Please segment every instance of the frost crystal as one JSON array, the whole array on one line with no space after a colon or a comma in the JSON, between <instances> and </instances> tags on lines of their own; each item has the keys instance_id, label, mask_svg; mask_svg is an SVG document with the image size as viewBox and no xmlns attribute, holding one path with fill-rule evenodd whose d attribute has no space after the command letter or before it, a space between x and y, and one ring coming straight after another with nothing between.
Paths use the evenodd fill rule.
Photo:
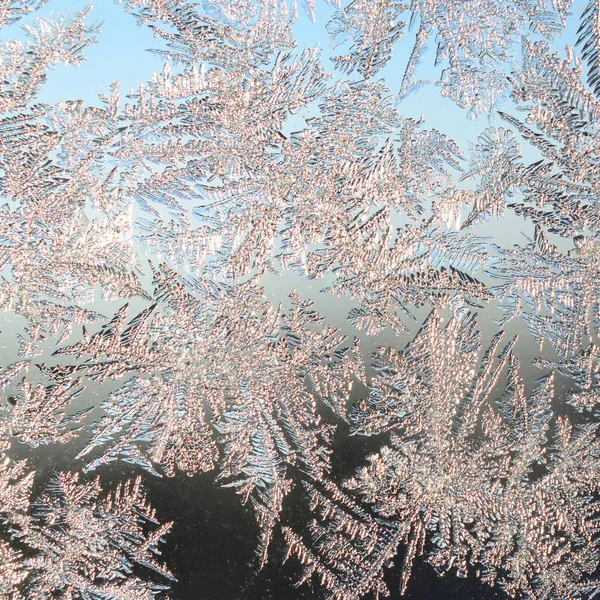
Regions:
<instances>
[{"instance_id":1,"label":"frost crystal","mask_svg":"<svg viewBox=\"0 0 600 600\"><path fill-rule=\"evenodd\" d=\"M164 587L146 582L131 574L135 564L148 568L165 577L171 578L170 573L162 568L153 555L159 554L157 546L172 524L158 526L153 513L140 489L140 480L121 485L107 497L99 497L100 488L97 483L79 483L77 475L59 475L46 494L36 503L31 525L24 539L27 545L36 551L36 556L24 562L30 573L30 589L27 597L34 599L65 594L72 598L151 599ZM144 531L148 524L156 526L149 534Z\"/></svg>"},{"instance_id":2,"label":"frost crystal","mask_svg":"<svg viewBox=\"0 0 600 600\"><path fill-rule=\"evenodd\" d=\"M307 576L316 571L333 598L355 598L370 590L386 594L381 571L402 540L406 543L401 581L402 590L406 590L414 558L427 552L427 559L440 571L453 570L464 576L480 570L483 581L500 585L509 595L542 598L583 597L599 590L592 577L600 557L596 544L598 507L593 495L600 475L600 454L596 424L574 426L567 417L552 418L551 407L555 392L553 376L540 380L532 391L526 391L513 350L515 341L506 344L497 336L481 360L477 357L478 340L473 319L442 325L439 318L431 316L413 342L400 354L392 350L378 353L375 364L378 374L367 402L356 409L352 420L357 433L370 435L392 429L391 443L382 447L344 486L371 508L373 515L356 510L343 493L330 486L328 496L313 489L311 496L324 523L311 526L312 550L292 529L285 532L290 548L307 567ZM366 564L370 575L361 574L361 589L351 577L360 573ZM493 393L504 377L507 381L502 394Z\"/></svg>"},{"instance_id":3,"label":"frost crystal","mask_svg":"<svg viewBox=\"0 0 600 600\"><path fill-rule=\"evenodd\" d=\"M79 475L66 473L58 475L42 497L29 509L34 473L26 473L25 461L13 462L4 453L9 448L6 444L3 448L3 461L0 465L0 525L8 527L9 539L0 539L0 554L3 560L0 572L0 593L2 598L21 599L39 599L58 596L82 600L86 598L149 600L168 587L132 575L134 564L150 569L163 578L173 579L156 559L159 543L170 528L171 523L160 526L142 491L139 479L120 486L111 494L101 497L99 482L79 483ZM16 539L17 547L8 542Z\"/></svg>"}]
</instances>

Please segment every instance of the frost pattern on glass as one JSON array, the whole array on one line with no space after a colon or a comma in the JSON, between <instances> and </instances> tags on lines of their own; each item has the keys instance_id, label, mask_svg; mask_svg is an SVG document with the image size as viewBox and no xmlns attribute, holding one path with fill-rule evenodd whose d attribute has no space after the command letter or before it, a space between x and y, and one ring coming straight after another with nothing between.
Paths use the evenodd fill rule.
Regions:
<instances>
[{"instance_id":1,"label":"frost pattern on glass","mask_svg":"<svg viewBox=\"0 0 600 600\"><path fill-rule=\"evenodd\" d=\"M475 572L487 583L500 585L511 597L554 598L583 597L598 590L598 583L590 578L598 564L596 491L600 466L596 424L575 425L570 418L552 416L551 407L556 395L553 375L542 377L531 391L526 390L513 349L515 341L496 336L483 356L477 354L480 347L474 319L470 316L444 324L433 314L405 350L383 349L375 355L376 376L369 398L353 412L352 421L355 433L366 435L392 430L391 440L343 486L373 509L373 533L366 534L367 521L358 511L328 505L345 496L335 489L328 497L313 493L324 523L310 528L314 542L310 547L293 531L286 532L290 548L308 567L308 572L317 571L334 598L355 598L368 589L383 591L381 570L402 539L406 545L401 576L402 591L407 588L413 560L428 548L428 559L439 572L454 570L465 576ZM355 563L378 573L359 594L351 577L357 569ZM500 394L493 392L504 378Z\"/></svg>"},{"instance_id":2,"label":"frost pattern on glass","mask_svg":"<svg viewBox=\"0 0 600 600\"><path fill-rule=\"evenodd\" d=\"M0 423L0 598L147 599L166 596L175 576L157 555L171 524L160 525L141 488L142 478L208 476L250 507L258 526L256 568L295 556L320 595L341 600L390 594L388 570L401 555L400 592L410 589L415 561L425 559L439 572L477 578L515 598L590 598L598 593L600 448L598 444L600 285L598 2L591 0L580 15L570 15L570 1L519 0L302 2L282 0L122 0L122 9L154 34L162 68L127 94L116 81L92 105L69 97L53 105L39 100L55 66L79 66L101 33L90 8L64 18L33 18L45 0L0 0L0 109L0 306L3 320ZM467 143L415 116L410 103L426 90L433 103L473 120L479 132ZM72 471L55 473L40 497L35 478L44 476L40 447L72 458ZM332 60L297 39L299 27L323 28L332 46ZM121 460L138 476L103 492L99 480ZM379 449L360 459L337 456L347 435ZM577 20L578 33L562 53L550 46ZM341 477L335 465L350 459L353 477ZM505 241L515 231L523 234L518 244Z\"/></svg>"},{"instance_id":3,"label":"frost pattern on glass","mask_svg":"<svg viewBox=\"0 0 600 600\"><path fill-rule=\"evenodd\" d=\"M401 78L399 94L401 98L419 88L426 80L415 80L416 71L429 45L435 44L434 64L444 66L440 82L443 96L447 96L474 115L492 109L510 90L506 68L526 29L553 40L564 27L571 1L553 1L549 7L545 1L532 1L498 2L483 0L460 2L433 0L414 0L410 2L395 0L354 0L334 16L328 26L334 47L348 40L352 41L349 54L336 56L333 63L346 74L355 70L366 78L376 75L390 60L397 41L408 30L416 30L412 50ZM587 10L580 38L585 45L584 56L597 63L597 34L594 34L595 2L591 2Z\"/></svg>"},{"instance_id":4,"label":"frost pattern on glass","mask_svg":"<svg viewBox=\"0 0 600 600\"><path fill-rule=\"evenodd\" d=\"M140 479L122 484L112 493L103 495L97 481L80 483L78 473L59 473L42 496L31 502L34 472L27 473L24 461L14 463L4 454L0 469L0 524L5 525L14 545L3 539L0 548L2 567L0 574L0 589L3 598L20 599L39 599L52 597L87 598L150 600L169 587L163 583L152 583L152 576L144 580L133 574L135 564L154 573L163 582L173 578L157 559L158 546L172 524L160 525L141 489Z\"/></svg>"}]
</instances>

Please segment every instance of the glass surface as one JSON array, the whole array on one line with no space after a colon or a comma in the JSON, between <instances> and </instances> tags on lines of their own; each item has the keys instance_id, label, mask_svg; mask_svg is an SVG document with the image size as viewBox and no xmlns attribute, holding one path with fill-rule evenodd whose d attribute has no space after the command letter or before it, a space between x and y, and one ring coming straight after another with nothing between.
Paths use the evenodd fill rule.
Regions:
<instances>
[{"instance_id":1,"label":"glass surface","mask_svg":"<svg viewBox=\"0 0 600 600\"><path fill-rule=\"evenodd\" d=\"M78 0L0 0L0 600L213 600L408 598L413 599L589 599L600 593L600 446L598 434L600 411L600 3L563 0L329 0L101 0L92 7Z\"/></svg>"}]
</instances>

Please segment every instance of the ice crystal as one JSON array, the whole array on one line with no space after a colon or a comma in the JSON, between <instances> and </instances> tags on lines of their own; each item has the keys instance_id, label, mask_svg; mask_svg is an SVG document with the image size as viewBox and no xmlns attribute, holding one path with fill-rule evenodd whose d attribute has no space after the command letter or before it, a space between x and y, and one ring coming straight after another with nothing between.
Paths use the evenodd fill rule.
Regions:
<instances>
[{"instance_id":1,"label":"ice crystal","mask_svg":"<svg viewBox=\"0 0 600 600\"><path fill-rule=\"evenodd\" d=\"M164 586L145 581L132 574L133 566L137 564L152 570L167 578L172 577L157 561L158 545L172 524L159 525L141 490L139 479L121 485L108 496L101 497L98 482L80 483L78 475L61 474L36 504L31 526L24 537L25 544L36 551L35 557L25 560L30 576L27 598L45 598L60 594L73 598L152 599ZM145 532L148 525L155 526L150 533Z\"/></svg>"},{"instance_id":2,"label":"ice crystal","mask_svg":"<svg viewBox=\"0 0 600 600\"><path fill-rule=\"evenodd\" d=\"M542 346L544 338L550 340L555 351L564 356L577 352L585 341L596 335L599 321L597 295L597 260L596 241L593 237L581 241L581 251L568 256L561 256L553 245L548 243L542 229L538 227L533 240L519 251L509 251L504 256L507 260L494 273L507 282L493 289L507 318L520 314L527 323L532 333Z\"/></svg>"},{"instance_id":3,"label":"ice crystal","mask_svg":"<svg viewBox=\"0 0 600 600\"><path fill-rule=\"evenodd\" d=\"M570 2L553 2L550 9L545 2L505 2L471 1L458 3L435 0L416 0L412 2L402 2L395 0L377 0L373 2L355 0L338 12L327 26L335 46L351 39L350 53L334 58L336 64L344 73L355 70L365 77L371 77L377 73L390 61L396 42L403 34L408 24L419 23L412 51L406 66L399 94L403 97L423 84L422 80L413 81L415 73L429 42L436 43L435 64L445 65L441 80L442 94L453 99L459 106L469 108L473 114L493 108L501 98L509 93L510 89L502 70L504 65L508 64L521 35L526 27L548 38L554 38L564 26ZM594 2L590 2L580 40L587 40L593 30ZM587 42L586 51L594 61L592 42Z\"/></svg>"},{"instance_id":4,"label":"ice crystal","mask_svg":"<svg viewBox=\"0 0 600 600\"><path fill-rule=\"evenodd\" d=\"M219 459L220 477L255 504L267 548L273 519L265 521L264 511L277 515L290 484L287 465L301 466L316 479L328 470L328 443L332 429L318 415L317 399L342 413L359 361L343 343L345 337L322 325L322 318L305 302L294 296L291 310L272 310L254 290L252 281L234 291L206 282L164 278L168 271L155 273L156 297L166 303L159 315L153 306L126 324L124 311L96 335L65 351L87 358L78 370L95 379L126 377L131 373L150 372L152 376L131 378L121 389L112 394L105 408L106 414L82 455L90 453L94 448L107 446L105 453L89 464L90 469L118 458L139 464L155 474L157 467L171 477L179 470L190 475L214 469ZM216 322L210 306L218 299L219 312Z\"/></svg>"},{"instance_id":5,"label":"ice crystal","mask_svg":"<svg viewBox=\"0 0 600 600\"><path fill-rule=\"evenodd\" d=\"M168 587L132 574L134 564L153 570L162 578L173 579L157 560L159 543L172 524L159 525L154 511L148 503L142 491L139 479L121 485L111 494L101 496L99 482L80 483L78 474L58 474L53 483L36 503L30 505L34 472L27 472L25 461L13 462L5 453L9 446L3 441L0 469L0 523L9 533L9 539L0 539L0 555L3 559L0 574L0 597L17 600L33 598L66 597L75 599L94 598L112 600L149 600ZM11 539L17 541L17 547L10 543Z\"/></svg>"},{"instance_id":6,"label":"ice crystal","mask_svg":"<svg viewBox=\"0 0 600 600\"><path fill-rule=\"evenodd\" d=\"M0 6L0 28L14 23L26 15L43 6L48 0L3 0Z\"/></svg>"},{"instance_id":7,"label":"ice crystal","mask_svg":"<svg viewBox=\"0 0 600 600\"><path fill-rule=\"evenodd\" d=\"M33 481L33 474L27 474L24 461L14 463L5 453L9 446L3 440L0 444L0 523L3 527L7 525L22 534L23 529L27 524L27 511L29 507L29 498ZM5 539L0 539L0 557L2 561L2 567L0 571L0 597L10 599L19 597L20 587L27 577L28 573L23 561L23 553L17 549Z\"/></svg>"},{"instance_id":8,"label":"ice crystal","mask_svg":"<svg viewBox=\"0 0 600 600\"><path fill-rule=\"evenodd\" d=\"M304 566L303 576L299 583L307 582L315 573L332 598L343 599L361 597L373 591L376 597L389 595L389 590L383 579L383 568L392 560L404 531L391 522L384 522L372 516L342 491L330 482L325 481L321 484L305 483L312 509L320 516L309 525L310 534L315 541L312 548L307 547L302 538L290 527L283 527L283 533L288 546L288 557L293 553Z\"/></svg>"},{"instance_id":9,"label":"ice crystal","mask_svg":"<svg viewBox=\"0 0 600 600\"><path fill-rule=\"evenodd\" d=\"M367 516L351 508L353 500L343 500L346 506L334 507L345 495L331 487L329 496L312 491L323 524L312 526L310 532L315 541L309 546L291 530L286 534L291 550L307 565L307 576L316 571L333 598L357 598L369 590L385 594L381 572L401 540L406 543L401 581L405 591L415 556L424 555L440 571L453 570L463 575L478 571L485 582L500 585L512 597L520 595L538 598L585 597L599 588L592 578L597 564L597 506L593 496L600 472L597 424L573 425L567 417L552 418L551 407L555 389L553 376L542 378L532 390L527 390L519 374L519 364L513 353L514 342L505 343L498 335L480 360L478 337L472 318L443 325L439 317L431 315L413 342L400 354L391 349L378 354L375 365L378 372L369 399L352 414L355 432L368 435L391 430L391 443L382 447L344 486L373 510ZM350 576L359 573L367 563L370 576L361 575L359 588ZM496 390L505 376L507 381L503 391Z\"/></svg>"},{"instance_id":10,"label":"ice crystal","mask_svg":"<svg viewBox=\"0 0 600 600\"><path fill-rule=\"evenodd\" d=\"M68 441L74 435L76 430L73 426L79 423L87 410L66 414L67 410L72 409L71 404L84 388L80 380L66 380L59 384L45 385L41 383L33 384L25 379L16 387L14 395L9 395L6 402L7 406L0 411L0 426L7 429L7 434L15 437L21 442L33 447L44 444Z\"/></svg>"},{"instance_id":11,"label":"ice crystal","mask_svg":"<svg viewBox=\"0 0 600 600\"><path fill-rule=\"evenodd\" d=\"M25 44L19 40L2 43L1 51L0 74L2 78L2 88L0 92L0 113L19 110L35 97L46 76L45 72L58 63L78 65L81 61L83 50L92 43L94 28L87 27L84 22L89 13L89 9L75 14L71 21L57 22L46 20L38 20L34 26L23 26L30 40ZM28 12L32 4L40 6L44 2L12 2L8 0L1 3L0 10L0 26L4 26L19 18L20 14Z\"/></svg>"},{"instance_id":12,"label":"ice crystal","mask_svg":"<svg viewBox=\"0 0 600 600\"><path fill-rule=\"evenodd\" d=\"M597 414L600 407L599 379L600 373L600 348L595 344L591 344L575 355L565 360L558 361L551 361L544 359L537 359L536 365L543 368L552 368L567 378L575 387L567 396L567 402L580 412Z\"/></svg>"},{"instance_id":13,"label":"ice crystal","mask_svg":"<svg viewBox=\"0 0 600 600\"><path fill-rule=\"evenodd\" d=\"M600 95L599 64L600 34L600 6L596 0L590 0L582 16L581 23L578 32L579 36L577 40L577 44L582 46L582 58L589 64L589 71L587 77L587 83L593 89L596 96Z\"/></svg>"},{"instance_id":14,"label":"ice crystal","mask_svg":"<svg viewBox=\"0 0 600 600\"><path fill-rule=\"evenodd\" d=\"M545 338L551 341L555 350L564 355L575 353L596 333L598 325L597 287L598 203L597 128L598 99L583 85L581 67L550 53L547 43L525 41L523 47L523 66L513 73L513 99L525 104L528 114L526 122L508 113L499 113L529 143L541 153L543 159L527 164L515 133L506 129L489 130L480 138L473 155L472 170L465 177L477 175L482 182L466 225L487 217L502 215L507 205L518 214L531 219L535 226L534 238L524 247L500 251L500 259L488 267L489 273L502 282L491 290L500 300L507 317L522 315L535 337L541 342ZM573 250L565 251L550 240L553 235L572 239Z\"/></svg>"}]
</instances>

